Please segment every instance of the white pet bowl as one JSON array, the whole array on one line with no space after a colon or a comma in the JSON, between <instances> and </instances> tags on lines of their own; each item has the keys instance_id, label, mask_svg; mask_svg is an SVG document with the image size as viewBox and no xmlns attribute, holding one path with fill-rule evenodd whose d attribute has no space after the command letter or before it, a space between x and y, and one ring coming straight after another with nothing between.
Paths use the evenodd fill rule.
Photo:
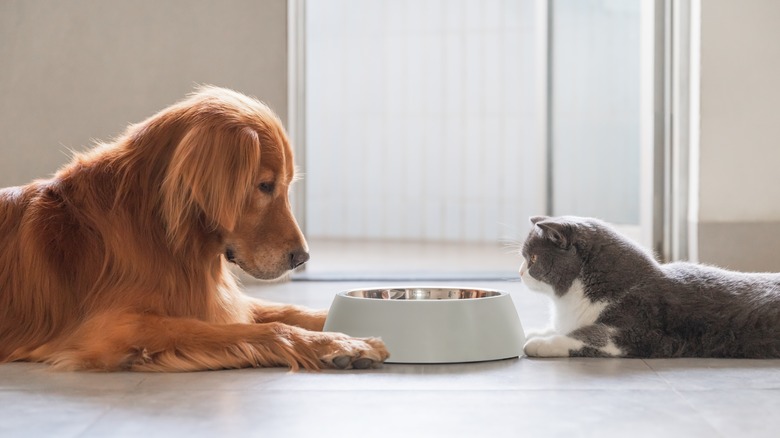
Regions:
<instances>
[{"instance_id":1,"label":"white pet bowl","mask_svg":"<svg viewBox=\"0 0 780 438\"><path fill-rule=\"evenodd\" d=\"M390 352L388 363L450 363L488 361L521 356L525 337L520 321L510 295L505 292L494 290L436 287L394 287L392 288L357 289L339 293L334 299L324 326L325 331L340 332L356 337L381 337Z\"/></svg>"}]
</instances>

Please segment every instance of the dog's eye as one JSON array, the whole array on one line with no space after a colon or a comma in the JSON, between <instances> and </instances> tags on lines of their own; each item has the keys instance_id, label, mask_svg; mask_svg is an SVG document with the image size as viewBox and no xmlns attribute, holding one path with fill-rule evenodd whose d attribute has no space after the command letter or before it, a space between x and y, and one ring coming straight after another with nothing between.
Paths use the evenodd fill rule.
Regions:
<instances>
[{"instance_id":1,"label":"dog's eye","mask_svg":"<svg viewBox=\"0 0 780 438\"><path fill-rule=\"evenodd\" d=\"M275 188L275 184L272 182L263 182L265 183L261 183L258 185L258 189L262 192L267 194L271 194L273 193Z\"/></svg>"}]
</instances>

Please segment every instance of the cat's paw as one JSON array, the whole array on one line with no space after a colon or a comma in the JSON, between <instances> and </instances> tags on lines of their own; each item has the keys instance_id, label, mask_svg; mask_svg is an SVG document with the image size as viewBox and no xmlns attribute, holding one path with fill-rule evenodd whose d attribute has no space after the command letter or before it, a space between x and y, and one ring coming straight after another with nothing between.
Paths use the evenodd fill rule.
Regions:
<instances>
[{"instance_id":1,"label":"cat's paw","mask_svg":"<svg viewBox=\"0 0 780 438\"><path fill-rule=\"evenodd\" d=\"M555 335L556 333L554 328L545 328L547 329L529 331L525 333L526 337L526 340L529 340L533 338L541 337L545 337Z\"/></svg>"},{"instance_id":2,"label":"cat's paw","mask_svg":"<svg viewBox=\"0 0 780 438\"><path fill-rule=\"evenodd\" d=\"M537 337L529 339L524 346L524 351L527 357L568 357L571 350L578 350L583 347L583 342L563 335L552 335L554 336Z\"/></svg>"}]
</instances>

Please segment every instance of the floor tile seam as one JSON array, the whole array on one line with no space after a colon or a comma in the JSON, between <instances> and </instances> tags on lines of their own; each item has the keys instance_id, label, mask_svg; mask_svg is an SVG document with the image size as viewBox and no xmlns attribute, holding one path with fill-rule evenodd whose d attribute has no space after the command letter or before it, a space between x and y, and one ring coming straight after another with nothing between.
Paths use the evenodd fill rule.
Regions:
<instances>
[{"instance_id":1,"label":"floor tile seam","mask_svg":"<svg viewBox=\"0 0 780 438\"><path fill-rule=\"evenodd\" d=\"M118 400L122 401L129 400L132 395L140 393L140 383L146 380L147 377L143 377L131 390L127 391L121 389L115 390L104 390L102 391L112 395L119 393L122 394L115 399L109 401L106 405L106 409L92 421L85 425L84 429L76 435L74 435L74 438L78 438L84 436L105 417L117 409L115 402Z\"/></svg>"},{"instance_id":2,"label":"floor tile seam","mask_svg":"<svg viewBox=\"0 0 780 438\"><path fill-rule=\"evenodd\" d=\"M673 383L657 370L650 365L645 359L641 359L653 372L657 376L668 385L672 389L676 391L678 390L685 391L695 392L700 391L711 391L726 390L730 391L749 390L780 390L780 383L777 384L777 386L768 388L730 388L726 387L722 388L682 388L677 386Z\"/></svg>"},{"instance_id":3,"label":"floor tile seam","mask_svg":"<svg viewBox=\"0 0 780 438\"><path fill-rule=\"evenodd\" d=\"M675 385L668 379L657 370L650 365L647 361L646 359L642 359L642 361L649 370L668 386L670 390L675 391L676 389Z\"/></svg>"},{"instance_id":4,"label":"floor tile seam","mask_svg":"<svg viewBox=\"0 0 780 438\"><path fill-rule=\"evenodd\" d=\"M256 383L248 386L245 389L249 391L254 391L263 390L266 385L277 382L281 379L274 379L264 382L260 383ZM240 390L244 389L245 388L240 388Z\"/></svg>"},{"instance_id":5,"label":"floor tile seam","mask_svg":"<svg viewBox=\"0 0 780 438\"><path fill-rule=\"evenodd\" d=\"M699 419L709 426L717 435L724 438L728 436L721 431L705 414L704 412L697 408L693 401L688 398L682 391L674 387L673 391L685 404L695 412ZM730 392L732 390L725 390ZM699 392L697 391L690 391L693 392Z\"/></svg>"},{"instance_id":6,"label":"floor tile seam","mask_svg":"<svg viewBox=\"0 0 780 438\"><path fill-rule=\"evenodd\" d=\"M158 390L153 388L147 389L142 387L136 388L131 391L104 389L90 391L90 395L108 396L121 395L116 398L123 400L136 394L161 393L173 392L180 393L200 393L209 392L232 393L281 392L597 392L608 392L621 393L636 392L653 393L670 392L683 396L682 393L732 392L757 391L769 391L780 392L780 388L703 388L699 389L671 388L625 387L618 388L602 387L568 387L564 388L544 387L512 387L490 388L419 388L265 388L256 386L244 388L189 388L185 389L177 388ZM21 392L32 394L51 393L51 391L31 388L0 388L0 393L17 393ZM70 393L78 397L78 393Z\"/></svg>"},{"instance_id":7,"label":"floor tile seam","mask_svg":"<svg viewBox=\"0 0 780 438\"><path fill-rule=\"evenodd\" d=\"M301 393L310 392L329 392L340 393L344 392L365 393L388 393L392 392L405 393L445 393L468 392L485 392L498 393L521 392L536 393L553 392L572 393L579 392L602 393L613 393L620 394L641 392L646 393L678 393L678 389L670 388L586 388L521 388L411 388L407 389L389 388L370 388L366 389L354 388L262 388L236 389L211 389L207 388L197 389L177 390L177 392L197 394L211 392L242 394L242 393L275 392ZM736 390L725 388L714 388L713 389L687 390L683 391L703 393L732 392ZM780 391L780 387L775 389L745 389L745 391ZM138 394L156 392L141 389Z\"/></svg>"},{"instance_id":8,"label":"floor tile seam","mask_svg":"<svg viewBox=\"0 0 780 438\"><path fill-rule=\"evenodd\" d=\"M148 376L145 375L133 386L132 391L136 391L140 389L144 382L145 382L148 380Z\"/></svg>"},{"instance_id":9,"label":"floor tile seam","mask_svg":"<svg viewBox=\"0 0 780 438\"><path fill-rule=\"evenodd\" d=\"M223 393L254 393L261 392L276 393L335 392L388 393L392 392L403 393L435 393L476 392L511 393L532 392L536 393L549 392L558 392L569 393L573 392L610 393L634 393L638 392L651 393L674 392L666 388L565 388L507 388L411 388L407 389L401 388L277 388L236 388L226 389L192 388L176 390L178 394L189 393L218 392ZM142 389L136 393L158 393L161 391L150 391ZM166 390L162 392L170 392Z\"/></svg>"},{"instance_id":10,"label":"floor tile seam","mask_svg":"<svg viewBox=\"0 0 780 438\"><path fill-rule=\"evenodd\" d=\"M73 434L74 438L84 437L89 431L91 429L96 426L99 422L109 414L115 410L115 408L113 405L109 405L109 407L99 415L92 421L85 425L81 431L74 435Z\"/></svg>"}]
</instances>

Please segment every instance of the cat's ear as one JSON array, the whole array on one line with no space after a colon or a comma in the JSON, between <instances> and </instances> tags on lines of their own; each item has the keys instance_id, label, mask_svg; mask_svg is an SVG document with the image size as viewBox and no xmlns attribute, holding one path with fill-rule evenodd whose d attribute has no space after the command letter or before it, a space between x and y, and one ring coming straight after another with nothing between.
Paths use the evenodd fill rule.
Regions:
<instances>
[{"instance_id":1,"label":"cat's ear","mask_svg":"<svg viewBox=\"0 0 780 438\"><path fill-rule=\"evenodd\" d=\"M533 225L535 225L539 222L550 218L547 216L533 216L529 218L529 219L532 224Z\"/></svg>"},{"instance_id":2,"label":"cat's ear","mask_svg":"<svg viewBox=\"0 0 780 438\"><path fill-rule=\"evenodd\" d=\"M542 231L543 236L553 242L554 244L563 249L569 249L572 242L573 227L569 224L557 221L548 218L548 219L540 221L535 223Z\"/></svg>"}]
</instances>

